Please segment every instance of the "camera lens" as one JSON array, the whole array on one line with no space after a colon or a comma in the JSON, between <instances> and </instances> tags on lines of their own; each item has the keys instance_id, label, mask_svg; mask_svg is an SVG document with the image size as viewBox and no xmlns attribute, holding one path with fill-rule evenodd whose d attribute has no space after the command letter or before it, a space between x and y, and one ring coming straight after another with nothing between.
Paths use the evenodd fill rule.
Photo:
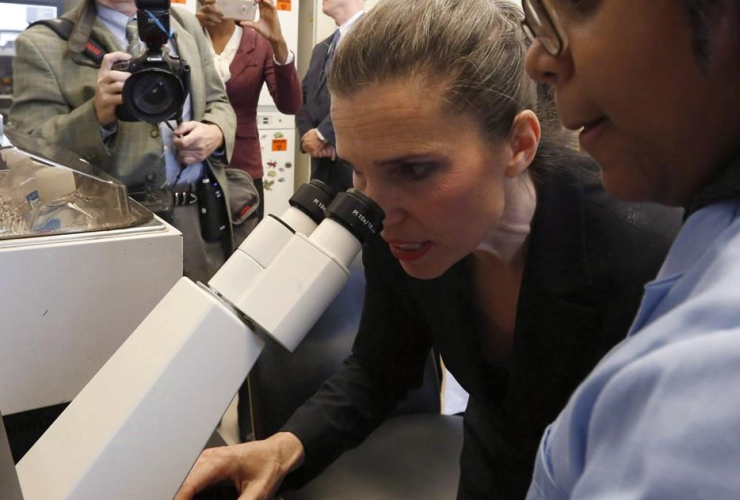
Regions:
<instances>
[{"instance_id":1,"label":"camera lens","mask_svg":"<svg viewBox=\"0 0 740 500\"><path fill-rule=\"evenodd\" d=\"M384 212L379 205L361 192L354 189L350 189L345 192L339 193L326 210L325 216L334 220L346 228L362 243L382 230L382 222L385 216Z\"/></svg>"},{"instance_id":2,"label":"camera lens","mask_svg":"<svg viewBox=\"0 0 740 500\"><path fill-rule=\"evenodd\" d=\"M131 75L124 86L124 101L128 106L131 114L141 121L155 124L175 118L179 115L180 110L186 99L185 91L181 81L171 73L155 68L150 68Z\"/></svg>"}]
</instances>

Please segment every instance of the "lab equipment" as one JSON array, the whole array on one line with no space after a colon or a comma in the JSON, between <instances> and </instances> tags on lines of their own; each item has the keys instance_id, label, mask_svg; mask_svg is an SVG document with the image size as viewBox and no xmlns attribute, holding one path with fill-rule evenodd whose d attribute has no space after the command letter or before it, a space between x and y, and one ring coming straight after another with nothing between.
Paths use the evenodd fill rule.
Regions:
<instances>
[{"instance_id":1,"label":"lab equipment","mask_svg":"<svg viewBox=\"0 0 740 500\"><path fill-rule=\"evenodd\" d=\"M348 280L347 266L357 255L363 241L381 231L383 211L371 200L353 189L339 195L329 204L327 189L315 181L299 189L282 218L270 215L262 221L207 286L182 277L16 467L26 500L84 500L92 498L154 500L169 499L174 495L216 425L267 342L274 340L292 351ZM319 225L317 215L326 206L325 218Z\"/></svg>"}]
</instances>

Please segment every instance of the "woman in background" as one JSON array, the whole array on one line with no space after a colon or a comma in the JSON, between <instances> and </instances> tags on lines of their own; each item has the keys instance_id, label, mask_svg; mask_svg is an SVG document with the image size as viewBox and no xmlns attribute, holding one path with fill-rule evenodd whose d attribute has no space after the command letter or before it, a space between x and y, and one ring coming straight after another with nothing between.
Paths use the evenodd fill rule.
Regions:
<instances>
[{"instance_id":1,"label":"woman in background","mask_svg":"<svg viewBox=\"0 0 740 500\"><path fill-rule=\"evenodd\" d=\"M344 451L358 445L391 413L396 403L421 382L425 362L432 347L470 396L465 415L458 500L511 500L524 498L531 479L535 455L543 429L567 402L570 393L610 348L624 338L636 310L644 283L654 277L681 219L671 210L623 205L604 193L593 161L570 150L559 125L550 120L551 102L539 100L536 84L524 74L525 37L520 27L521 11L507 0L383 0L352 29L335 54L329 76L333 118L339 153L354 166L354 186L375 200L386 213L383 231L362 249L367 282L362 319L352 353L334 376L270 439L204 451L175 499L185 500L211 482L231 479L246 500L268 498L285 479L288 486L299 486L317 475Z\"/></svg>"},{"instance_id":2,"label":"woman in background","mask_svg":"<svg viewBox=\"0 0 740 500\"><path fill-rule=\"evenodd\" d=\"M270 93L279 111L285 114L295 114L302 105L302 93L294 62L294 55L289 51L281 30L276 8L272 0L256 0L260 16L258 22L242 21L238 24L233 20L225 19L213 0L199 0L200 7L196 15L210 40L216 69L225 85L228 96L237 116L236 140L230 167L245 171L252 177L260 197L258 216L261 220L264 212L263 165L256 116L258 102L263 83L267 84Z\"/></svg>"}]
</instances>

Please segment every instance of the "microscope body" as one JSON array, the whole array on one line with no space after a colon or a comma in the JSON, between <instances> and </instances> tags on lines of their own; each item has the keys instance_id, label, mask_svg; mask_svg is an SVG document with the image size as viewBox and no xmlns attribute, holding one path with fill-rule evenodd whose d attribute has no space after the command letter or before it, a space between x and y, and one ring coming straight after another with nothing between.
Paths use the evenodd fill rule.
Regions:
<instances>
[{"instance_id":1,"label":"microscope body","mask_svg":"<svg viewBox=\"0 0 740 500\"><path fill-rule=\"evenodd\" d=\"M25 500L130 500L164 500L172 498L263 349L267 335L292 351L346 283L349 264L361 249L361 242L347 229L351 224L326 218L317 229L316 219L293 207L281 219L267 216L206 286L182 277L178 282L20 462L17 470ZM312 202L325 208L326 200Z\"/></svg>"}]
</instances>

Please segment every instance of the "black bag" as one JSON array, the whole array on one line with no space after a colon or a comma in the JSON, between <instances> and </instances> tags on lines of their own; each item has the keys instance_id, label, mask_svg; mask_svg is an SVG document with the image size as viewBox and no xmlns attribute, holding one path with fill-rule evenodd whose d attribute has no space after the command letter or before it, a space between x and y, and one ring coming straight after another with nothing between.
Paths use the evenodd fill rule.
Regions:
<instances>
[{"instance_id":1,"label":"black bag","mask_svg":"<svg viewBox=\"0 0 740 500\"><path fill-rule=\"evenodd\" d=\"M226 168L225 173L226 173L229 202L229 210L231 215L234 246L234 250L243 242L256 226L259 222L257 215L257 210L261 201L251 176L243 170L236 168Z\"/></svg>"}]
</instances>

